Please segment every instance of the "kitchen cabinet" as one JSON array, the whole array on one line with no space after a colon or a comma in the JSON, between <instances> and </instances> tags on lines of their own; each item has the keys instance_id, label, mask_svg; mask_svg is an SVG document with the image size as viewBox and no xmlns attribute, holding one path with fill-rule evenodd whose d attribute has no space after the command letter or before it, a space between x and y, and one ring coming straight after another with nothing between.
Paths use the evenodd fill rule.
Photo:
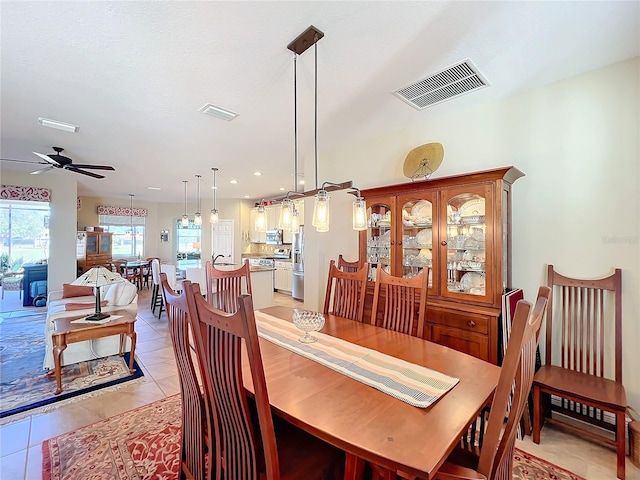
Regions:
<instances>
[{"instance_id":1,"label":"kitchen cabinet","mask_svg":"<svg viewBox=\"0 0 640 480\"><path fill-rule=\"evenodd\" d=\"M368 229L359 233L359 262L369 262L369 280L366 309L370 312L376 268L380 264L384 270L394 276L413 277L425 268L429 269L429 281L425 336L429 339L497 364L498 354L498 322L501 311L502 294L511 288L511 189L513 182L525 174L513 166L492 170L362 190L368 206Z\"/></svg>"},{"instance_id":2,"label":"kitchen cabinet","mask_svg":"<svg viewBox=\"0 0 640 480\"><path fill-rule=\"evenodd\" d=\"M292 292L292 263L285 261L275 261L275 269L274 286L275 290L288 292Z\"/></svg>"},{"instance_id":3,"label":"kitchen cabinet","mask_svg":"<svg viewBox=\"0 0 640 480\"><path fill-rule=\"evenodd\" d=\"M77 245L76 243L78 270L82 273L98 265L106 266L110 268L110 264L112 261L112 233L107 232L85 231L79 231L77 234Z\"/></svg>"}]
</instances>

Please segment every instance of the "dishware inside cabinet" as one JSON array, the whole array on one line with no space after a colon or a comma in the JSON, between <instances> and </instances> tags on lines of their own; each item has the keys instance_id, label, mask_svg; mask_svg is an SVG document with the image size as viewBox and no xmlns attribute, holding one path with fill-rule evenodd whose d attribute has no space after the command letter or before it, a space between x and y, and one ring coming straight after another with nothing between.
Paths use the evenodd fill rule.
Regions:
<instances>
[{"instance_id":1,"label":"dishware inside cabinet","mask_svg":"<svg viewBox=\"0 0 640 480\"><path fill-rule=\"evenodd\" d=\"M392 254L393 252L392 247L395 241L395 236L392 231L392 204L381 202L371 204L368 208L367 226L366 235L366 261L369 265L368 279L374 282L378 265L382 265L384 271L391 274Z\"/></svg>"}]
</instances>

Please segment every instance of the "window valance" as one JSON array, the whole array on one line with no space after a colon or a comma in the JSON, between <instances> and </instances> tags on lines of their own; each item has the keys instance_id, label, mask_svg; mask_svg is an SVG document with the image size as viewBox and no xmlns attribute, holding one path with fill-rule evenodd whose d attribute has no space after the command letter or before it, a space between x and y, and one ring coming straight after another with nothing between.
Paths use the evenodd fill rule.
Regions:
<instances>
[{"instance_id":1,"label":"window valance","mask_svg":"<svg viewBox=\"0 0 640 480\"><path fill-rule=\"evenodd\" d=\"M36 201L43 202L51 202L51 190L45 188L25 186L1 185L0 188L0 198L6 200Z\"/></svg>"},{"instance_id":2,"label":"window valance","mask_svg":"<svg viewBox=\"0 0 640 480\"><path fill-rule=\"evenodd\" d=\"M98 206L98 214L102 215L121 216L146 217L148 213L148 210L144 208L136 208L113 206Z\"/></svg>"}]
</instances>

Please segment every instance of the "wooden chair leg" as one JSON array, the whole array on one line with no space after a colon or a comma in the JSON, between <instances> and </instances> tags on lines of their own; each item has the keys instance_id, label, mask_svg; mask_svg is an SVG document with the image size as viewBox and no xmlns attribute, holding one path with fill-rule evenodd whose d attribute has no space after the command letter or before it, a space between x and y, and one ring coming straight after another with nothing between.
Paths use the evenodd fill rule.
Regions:
<instances>
[{"instance_id":1,"label":"wooden chair leg","mask_svg":"<svg viewBox=\"0 0 640 480\"><path fill-rule=\"evenodd\" d=\"M616 432L617 466L617 478L624 480L625 478L625 450L626 444L625 427L626 429L625 411L618 411L616 414Z\"/></svg>"},{"instance_id":2,"label":"wooden chair leg","mask_svg":"<svg viewBox=\"0 0 640 480\"><path fill-rule=\"evenodd\" d=\"M345 467L344 480L362 480L364 476L365 461L359 457L351 453L346 452L346 458Z\"/></svg>"},{"instance_id":3,"label":"wooden chair leg","mask_svg":"<svg viewBox=\"0 0 640 480\"><path fill-rule=\"evenodd\" d=\"M533 390L533 430L532 435L534 444L540 444L541 415L542 411L541 396L540 388L534 385Z\"/></svg>"}]
</instances>

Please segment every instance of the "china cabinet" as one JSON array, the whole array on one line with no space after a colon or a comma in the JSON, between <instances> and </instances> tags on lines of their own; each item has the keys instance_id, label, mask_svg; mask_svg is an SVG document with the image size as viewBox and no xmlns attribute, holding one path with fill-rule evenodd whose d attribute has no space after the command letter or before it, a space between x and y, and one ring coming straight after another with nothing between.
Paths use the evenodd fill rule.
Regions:
<instances>
[{"instance_id":1,"label":"china cabinet","mask_svg":"<svg viewBox=\"0 0 640 480\"><path fill-rule=\"evenodd\" d=\"M112 233L107 232L87 231L79 231L77 234L77 260L79 273L82 273L97 265L109 266L112 260Z\"/></svg>"},{"instance_id":2,"label":"china cabinet","mask_svg":"<svg viewBox=\"0 0 640 480\"><path fill-rule=\"evenodd\" d=\"M524 174L513 166L492 170L362 190L368 209L368 229L359 233L359 262L369 262L369 281L366 309L370 310L376 269L380 265L387 272L395 276L412 277L425 268L429 268L429 283L425 334L426 338L494 363L498 360L498 320L501 310L502 294L511 288L511 184Z\"/></svg>"}]
</instances>

